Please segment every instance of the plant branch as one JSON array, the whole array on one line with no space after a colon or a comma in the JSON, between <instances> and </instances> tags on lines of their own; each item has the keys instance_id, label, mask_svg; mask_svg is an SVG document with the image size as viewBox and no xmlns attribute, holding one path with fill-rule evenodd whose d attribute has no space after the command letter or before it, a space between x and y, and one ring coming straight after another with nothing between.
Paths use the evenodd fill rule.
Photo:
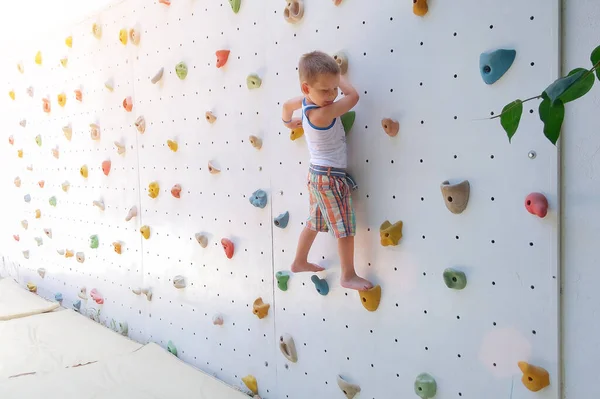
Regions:
<instances>
[{"instance_id":1,"label":"plant branch","mask_svg":"<svg viewBox=\"0 0 600 399\"><path fill-rule=\"evenodd\" d=\"M541 98L543 96L539 95L537 96L531 97L522 101L522 103L525 103L532 100ZM493 119L501 117L503 114L502 112L501 114L488 118L489 119Z\"/></svg>"}]
</instances>

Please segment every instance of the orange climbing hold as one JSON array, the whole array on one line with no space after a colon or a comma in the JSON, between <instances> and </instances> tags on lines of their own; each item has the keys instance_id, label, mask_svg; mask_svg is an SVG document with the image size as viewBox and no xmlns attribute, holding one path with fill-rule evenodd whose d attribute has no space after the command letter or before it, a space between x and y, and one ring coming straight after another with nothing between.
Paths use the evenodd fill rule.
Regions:
<instances>
[{"instance_id":1,"label":"orange climbing hold","mask_svg":"<svg viewBox=\"0 0 600 399\"><path fill-rule=\"evenodd\" d=\"M526 388L533 392L536 392L550 385L550 380L549 373L543 368L531 365L523 361L519 361L518 366L523 374L522 378L522 382Z\"/></svg>"},{"instance_id":2,"label":"orange climbing hold","mask_svg":"<svg viewBox=\"0 0 600 399\"><path fill-rule=\"evenodd\" d=\"M111 162L110 160L106 160L102 162L102 167L103 173L107 176L109 175L111 168Z\"/></svg>"},{"instance_id":3,"label":"orange climbing hold","mask_svg":"<svg viewBox=\"0 0 600 399\"><path fill-rule=\"evenodd\" d=\"M44 188L45 182L44 180L40 180L38 183L38 184L40 188Z\"/></svg>"},{"instance_id":4,"label":"orange climbing hold","mask_svg":"<svg viewBox=\"0 0 600 399\"><path fill-rule=\"evenodd\" d=\"M171 4L171 1L169 0L159 0L159 3L164 4L168 6L172 5Z\"/></svg>"},{"instance_id":5,"label":"orange climbing hold","mask_svg":"<svg viewBox=\"0 0 600 399\"><path fill-rule=\"evenodd\" d=\"M234 247L235 249L234 243L230 240L226 238L221 239L221 243L227 257L227 258L231 259L233 257L234 253Z\"/></svg>"},{"instance_id":6,"label":"orange climbing hold","mask_svg":"<svg viewBox=\"0 0 600 399\"><path fill-rule=\"evenodd\" d=\"M127 112L131 112L133 107L132 97L131 99L130 95L123 100L123 106Z\"/></svg>"},{"instance_id":7,"label":"orange climbing hold","mask_svg":"<svg viewBox=\"0 0 600 399\"><path fill-rule=\"evenodd\" d=\"M178 184L176 184L172 187L171 192L172 196L176 198L180 198L180 194L182 189L180 185Z\"/></svg>"},{"instance_id":8,"label":"orange climbing hold","mask_svg":"<svg viewBox=\"0 0 600 399\"><path fill-rule=\"evenodd\" d=\"M368 290L363 291L359 291L360 299L361 297L361 302L364 308L371 312L376 311L380 303L381 295L381 288L378 284L376 286Z\"/></svg>"},{"instance_id":9,"label":"orange climbing hold","mask_svg":"<svg viewBox=\"0 0 600 399\"><path fill-rule=\"evenodd\" d=\"M50 99L44 98L42 99L43 103L43 111L46 113L50 113L51 109Z\"/></svg>"},{"instance_id":10,"label":"orange climbing hold","mask_svg":"<svg viewBox=\"0 0 600 399\"><path fill-rule=\"evenodd\" d=\"M122 252L122 244L119 242L113 242L112 244L114 248L114 252L118 254L121 254Z\"/></svg>"},{"instance_id":11,"label":"orange climbing hold","mask_svg":"<svg viewBox=\"0 0 600 399\"><path fill-rule=\"evenodd\" d=\"M79 89L77 89L74 91L76 100L81 102L82 100L82 91Z\"/></svg>"},{"instance_id":12,"label":"orange climbing hold","mask_svg":"<svg viewBox=\"0 0 600 399\"><path fill-rule=\"evenodd\" d=\"M428 7L427 0L413 0L413 13L418 16L422 16L421 17L426 15L428 11Z\"/></svg>"},{"instance_id":13,"label":"orange climbing hold","mask_svg":"<svg viewBox=\"0 0 600 399\"><path fill-rule=\"evenodd\" d=\"M68 248L65 252L65 258L70 258L74 256L74 251L72 250L68 250Z\"/></svg>"},{"instance_id":14,"label":"orange climbing hold","mask_svg":"<svg viewBox=\"0 0 600 399\"><path fill-rule=\"evenodd\" d=\"M208 111L205 113L205 117L208 122L212 124L215 122L217 118L216 117L212 112Z\"/></svg>"},{"instance_id":15,"label":"orange climbing hold","mask_svg":"<svg viewBox=\"0 0 600 399\"><path fill-rule=\"evenodd\" d=\"M219 50L217 51L216 52L216 56L217 58L216 65L217 69L222 67L227 63L230 52L230 50Z\"/></svg>"},{"instance_id":16,"label":"orange climbing hold","mask_svg":"<svg viewBox=\"0 0 600 399\"><path fill-rule=\"evenodd\" d=\"M395 137L398 133L399 129L399 124L398 122L394 120L389 118L386 118L381 121L381 124L386 134L391 137Z\"/></svg>"},{"instance_id":17,"label":"orange climbing hold","mask_svg":"<svg viewBox=\"0 0 600 399\"><path fill-rule=\"evenodd\" d=\"M269 312L270 305L264 303L261 297L259 297L254 301L253 306L253 312L259 319L263 319L264 318L268 315L268 310Z\"/></svg>"}]
</instances>

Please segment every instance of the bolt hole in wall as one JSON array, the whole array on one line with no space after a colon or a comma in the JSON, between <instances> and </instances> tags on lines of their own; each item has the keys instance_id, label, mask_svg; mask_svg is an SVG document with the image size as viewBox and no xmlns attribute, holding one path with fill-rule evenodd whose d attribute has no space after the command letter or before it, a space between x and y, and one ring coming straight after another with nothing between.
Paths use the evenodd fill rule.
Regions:
<instances>
[{"instance_id":1,"label":"bolt hole in wall","mask_svg":"<svg viewBox=\"0 0 600 399\"><path fill-rule=\"evenodd\" d=\"M8 111L0 116L8 142L0 149L11 166L1 176L7 189L3 228L12 242L4 254L23 279L38 284L40 296L61 293L65 307L77 304L79 290L96 288L106 299L99 309L101 323L126 322L132 339L157 342L181 358L245 390L255 376L261 395L286 398L333 397L360 391L364 397L388 398L391 384L401 397L495 397L524 397L530 387L519 383L522 375L536 380L539 366L551 373L547 396L558 398L556 328L556 259L551 249L556 243L556 178L545 171L555 169L555 149L535 135L521 136L508 145L498 121L474 121L498 113L509 98L534 92L556 76L539 65L556 64L556 6L541 0L505 3L468 1L465 8L439 2L382 0L377 7L361 2L294 1L259 5L244 0L203 4L190 0L171 2L128 0L12 51L14 58L4 73L6 89L17 94L2 100ZM281 104L299 93L297 62L302 53L315 49L346 56L348 77L361 95L353 126L347 134L349 169L360 185L352 194L357 222L355 269L381 288L379 305L369 309L374 297L341 288L336 239L320 233L308 258L326 268L320 273L293 274L289 271L308 212L306 185L308 158L305 138L281 125ZM498 49L516 50L516 57L493 84L485 80L496 73ZM531 197L535 207L524 205L525 196L540 191L550 200L542 218L538 197ZM280 336L294 339L297 358L281 355ZM520 122L533 132L542 129L531 110ZM140 31L139 43L121 41L120 29ZM42 98L50 98L51 112L42 112ZM63 92L67 94L64 108L54 100ZM83 252L85 261L63 255ZM94 37L92 25L101 26L101 35ZM47 271L43 278L36 272L42 263ZM52 238L45 238L43 229L52 228ZM90 236L99 238L95 249L90 245ZM72 36L72 47L65 46L66 36ZM33 59L41 51L41 66ZM24 73L13 66L22 62Z\"/></svg>"}]
</instances>

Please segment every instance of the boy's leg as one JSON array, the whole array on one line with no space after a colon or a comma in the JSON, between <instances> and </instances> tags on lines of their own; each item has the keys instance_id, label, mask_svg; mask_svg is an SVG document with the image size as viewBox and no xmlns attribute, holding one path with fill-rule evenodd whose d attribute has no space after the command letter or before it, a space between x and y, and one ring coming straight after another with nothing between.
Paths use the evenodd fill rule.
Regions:
<instances>
[{"instance_id":1,"label":"boy's leg","mask_svg":"<svg viewBox=\"0 0 600 399\"><path fill-rule=\"evenodd\" d=\"M357 290L366 290L371 288L374 286L369 281L358 276L355 271L354 264L354 236L347 236L338 239L338 249L341 265L341 279L340 283L342 287Z\"/></svg>"},{"instance_id":2,"label":"boy's leg","mask_svg":"<svg viewBox=\"0 0 600 399\"><path fill-rule=\"evenodd\" d=\"M291 267L291 271L295 273L300 272L317 272L322 271L325 269L313 263L309 263L307 259L311 247L317 235L317 231L312 230L305 226L299 238L295 259Z\"/></svg>"}]
</instances>

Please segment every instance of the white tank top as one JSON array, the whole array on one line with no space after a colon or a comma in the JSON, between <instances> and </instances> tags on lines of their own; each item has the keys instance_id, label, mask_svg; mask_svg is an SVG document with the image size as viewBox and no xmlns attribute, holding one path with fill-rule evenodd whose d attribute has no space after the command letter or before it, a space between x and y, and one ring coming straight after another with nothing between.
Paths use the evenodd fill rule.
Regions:
<instances>
[{"instance_id":1,"label":"white tank top","mask_svg":"<svg viewBox=\"0 0 600 399\"><path fill-rule=\"evenodd\" d=\"M306 112L313 109L319 108L317 105L307 104L305 99L303 99L302 106L302 124L310 155L310 162L314 165L339 168L347 168L347 160L346 135L340 118L335 118L330 126L323 128L317 127L310 122Z\"/></svg>"}]
</instances>

